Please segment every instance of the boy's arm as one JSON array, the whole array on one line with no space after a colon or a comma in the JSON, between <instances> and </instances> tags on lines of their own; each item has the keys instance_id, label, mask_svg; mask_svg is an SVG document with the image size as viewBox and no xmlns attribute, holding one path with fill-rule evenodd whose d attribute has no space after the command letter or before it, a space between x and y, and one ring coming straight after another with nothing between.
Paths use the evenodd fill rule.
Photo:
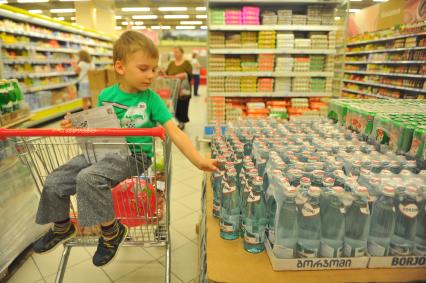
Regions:
<instances>
[{"instance_id":1,"label":"boy's arm","mask_svg":"<svg viewBox=\"0 0 426 283\"><path fill-rule=\"evenodd\" d=\"M197 151L187 135L177 127L175 123L171 119L165 123L163 125L167 132L173 142L179 149L195 166L201 170L206 171L214 171L218 170L217 165L217 161L215 160L203 158Z\"/></svg>"}]
</instances>

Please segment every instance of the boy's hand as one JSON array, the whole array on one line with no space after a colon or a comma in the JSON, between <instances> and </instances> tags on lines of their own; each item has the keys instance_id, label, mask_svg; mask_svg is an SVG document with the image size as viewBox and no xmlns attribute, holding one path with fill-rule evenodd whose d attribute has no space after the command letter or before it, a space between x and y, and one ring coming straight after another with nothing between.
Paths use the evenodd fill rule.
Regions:
<instances>
[{"instance_id":1,"label":"boy's hand","mask_svg":"<svg viewBox=\"0 0 426 283\"><path fill-rule=\"evenodd\" d=\"M198 166L199 169L203 171L209 172L213 172L218 170L218 164L217 160L211 159L203 159Z\"/></svg>"},{"instance_id":2,"label":"boy's hand","mask_svg":"<svg viewBox=\"0 0 426 283\"><path fill-rule=\"evenodd\" d=\"M67 116L71 114L70 113L66 113L68 114L63 118L65 119L60 122L60 126L62 129L66 129L73 128L73 126L70 120L67 119Z\"/></svg>"}]
</instances>

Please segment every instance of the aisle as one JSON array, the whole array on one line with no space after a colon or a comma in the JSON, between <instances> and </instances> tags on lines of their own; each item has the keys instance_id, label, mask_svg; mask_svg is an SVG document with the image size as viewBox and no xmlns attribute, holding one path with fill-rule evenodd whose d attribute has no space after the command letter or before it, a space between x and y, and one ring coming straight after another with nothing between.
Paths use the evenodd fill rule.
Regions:
<instances>
[{"instance_id":1,"label":"aisle","mask_svg":"<svg viewBox=\"0 0 426 283\"><path fill-rule=\"evenodd\" d=\"M173 174L171 190L171 230L172 252L172 282L197 282L198 240L195 230L195 224L199 221L201 204L201 188L202 172L198 171L174 146L173 151ZM164 248L136 248L125 247L121 248L113 262L103 268L96 268L91 261L95 248L79 248L72 248L65 276L64 283L73 283L78 282L82 283L91 282L101 283L108 282L117 282L121 283L130 282L164 282ZM62 251L62 247L58 247L50 253L42 255L35 255L31 256L9 282L13 283L54 282L56 272ZM196 135L201 136L206 118L206 112L205 95L192 98L190 109L190 122L185 130L194 142ZM205 87L200 87L200 93L205 94ZM50 127L57 127L57 122Z\"/></svg>"}]
</instances>

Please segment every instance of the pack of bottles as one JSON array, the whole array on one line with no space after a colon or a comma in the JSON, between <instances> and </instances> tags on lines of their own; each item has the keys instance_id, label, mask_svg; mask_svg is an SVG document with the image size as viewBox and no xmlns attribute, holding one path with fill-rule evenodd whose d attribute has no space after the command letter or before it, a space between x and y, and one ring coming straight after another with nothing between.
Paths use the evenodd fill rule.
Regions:
<instances>
[{"instance_id":1,"label":"pack of bottles","mask_svg":"<svg viewBox=\"0 0 426 283\"><path fill-rule=\"evenodd\" d=\"M19 84L15 78L11 80L0 80L0 114L10 113L19 109L22 108L22 104L24 99L23 93Z\"/></svg>"},{"instance_id":2,"label":"pack of bottles","mask_svg":"<svg viewBox=\"0 0 426 283\"><path fill-rule=\"evenodd\" d=\"M328 258L399 255L426 255L426 171L421 171L416 162L390 151L378 152L375 146L363 140L362 136L328 119L302 120L284 122L273 119L260 120L241 120L229 125L224 136L218 128L212 143L212 157L218 159L220 170L212 175L214 198L213 215L219 218L222 238L230 240L243 237L245 250L252 253L264 251L264 240L268 241L276 258L301 258L324 257Z\"/></svg>"}]
</instances>

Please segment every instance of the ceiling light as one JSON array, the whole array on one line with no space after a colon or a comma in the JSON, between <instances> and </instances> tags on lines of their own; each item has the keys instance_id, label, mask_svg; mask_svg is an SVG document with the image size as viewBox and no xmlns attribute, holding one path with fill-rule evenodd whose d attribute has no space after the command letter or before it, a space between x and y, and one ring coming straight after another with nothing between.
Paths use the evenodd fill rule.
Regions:
<instances>
[{"instance_id":1,"label":"ceiling light","mask_svg":"<svg viewBox=\"0 0 426 283\"><path fill-rule=\"evenodd\" d=\"M6 4L9 2L6 0L0 0L0 4Z\"/></svg>"},{"instance_id":2,"label":"ceiling light","mask_svg":"<svg viewBox=\"0 0 426 283\"><path fill-rule=\"evenodd\" d=\"M171 26L161 26L161 29L165 29L163 30L167 29L171 29Z\"/></svg>"},{"instance_id":3,"label":"ceiling light","mask_svg":"<svg viewBox=\"0 0 426 283\"><path fill-rule=\"evenodd\" d=\"M158 26L151 26L151 29L156 30L158 30L162 27Z\"/></svg>"},{"instance_id":4,"label":"ceiling light","mask_svg":"<svg viewBox=\"0 0 426 283\"><path fill-rule=\"evenodd\" d=\"M137 25L142 25L145 23L142 21L135 21L134 24Z\"/></svg>"},{"instance_id":5,"label":"ceiling light","mask_svg":"<svg viewBox=\"0 0 426 283\"><path fill-rule=\"evenodd\" d=\"M61 2L87 2L91 0L89 0L58 0Z\"/></svg>"},{"instance_id":6,"label":"ceiling light","mask_svg":"<svg viewBox=\"0 0 426 283\"><path fill-rule=\"evenodd\" d=\"M167 19L188 19L189 17L189 15L164 15L164 18Z\"/></svg>"},{"instance_id":7,"label":"ceiling light","mask_svg":"<svg viewBox=\"0 0 426 283\"><path fill-rule=\"evenodd\" d=\"M180 24L183 25L200 25L204 22L200 21L180 21Z\"/></svg>"},{"instance_id":8,"label":"ceiling light","mask_svg":"<svg viewBox=\"0 0 426 283\"><path fill-rule=\"evenodd\" d=\"M65 19L64 17L55 17L54 19L62 21L66 20Z\"/></svg>"},{"instance_id":9,"label":"ceiling light","mask_svg":"<svg viewBox=\"0 0 426 283\"><path fill-rule=\"evenodd\" d=\"M76 17L71 17L71 20L75 21L76 19Z\"/></svg>"},{"instance_id":10,"label":"ceiling light","mask_svg":"<svg viewBox=\"0 0 426 283\"><path fill-rule=\"evenodd\" d=\"M76 9L68 8L70 9L50 9L50 12L53 13L72 13L76 11Z\"/></svg>"},{"instance_id":11,"label":"ceiling light","mask_svg":"<svg viewBox=\"0 0 426 283\"><path fill-rule=\"evenodd\" d=\"M142 30L146 29L146 26L133 26L132 29L135 30Z\"/></svg>"},{"instance_id":12,"label":"ceiling light","mask_svg":"<svg viewBox=\"0 0 426 283\"><path fill-rule=\"evenodd\" d=\"M207 26L200 26L200 29L206 30L207 28Z\"/></svg>"},{"instance_id":13,"label":"ceiling light","mask_svg":"<svg viewBox=\"0 0 426 283\"><path fill-rule=\"evenodd\" d=\"M206 11L206 7L196 7L196 11Z\"/></svg>"},{"instance_id":14,"label":"ceiling light","mask_svg":"<svg viewBox=\"0 0 426 283\"><path fill-rule=\"evenodd\" d=\"M129 21L125 21L121 22L121 25L128 26L129 25L133 25L134 24L133 21L127 22Z\"/></svg>"},{"instance_id":15,"label":"ceiling light","mask_svg":"<svg viewBox=\"0 0 426 283\"><path fill-rule=\"evenodd\" d=\"M115 16L115 19L122 19L122 16Z\"/></svg>"},{"instance_id":16,"label":"ceiling light","mask_svg":"<svg viewBox=\"0 0 426 283\"><path fill-rule=\"evenodd\" d=\"M156 15L134 15L136 16L132 16L132 19L156 19L159 17Z\"/></svg>"},{"instance_id":17,"label":"ceiling light","mask_svg":"<svg viewBox=\"0 0 426 283\"><path fill-rule=\"evenodd\" d=\"M176 26L176 29L183 30L187 29L190 30L195 29L195 26Z\"/></svg>"},{"instance_id":18,"label":"ceiling light","mask_svg":"<svg viewBox=\"0 0 426 283\"><path fill-rule=\"evenodd\" d=\"M161 11L186 11L189 9L186 7L159 7L158 10Z\"/></svg>"},{"instance_id":19,"label":"ceiling light","mask_svg":"<svg viewBox=\"0 0 426 283\"><path fill-rule=\"evenodd\" d=\"M362 0L349 0L352 2L362 2Z\"/></svg>"},{"instance_id":20,"label":"ceiling light","mask_svg":"<svg viewBox=\"0 0 426 283\"><path fill-rule=\"evenodd\" d=\"M356 13L362 10L360 9L349 9L349 12L352 13Z\"/></svg>"},{"instance_id":21,"label":"ceiling light","mask_svg":"<svg viewBox=\"0 0 426 283\"><path fill-rule=\"evenodd\" d=\"M337 21L341 19L341 17L337 16L333 19L335 19Z\"/></svg>"},{"instance_id":22,"label":"ceiling light","mask_svg":"<svg viewBox=\"0 0 426 283\"><path fill-rule=\"evenodd\" d=\"M388 2L388 0L373 0L373 2Z\"/></svg>"},{"instance_id":23,"label":"ceiling light","mask_svg":"<svg viewBox=\"0 0 426 283\"><path fill-rule=\"evenodd\" d=\"M150 11L150 8L148 7L127 7L120 9L124 12L139 12L143 11L145 12Z\"/></svg>"},{"instance_id":24,"label":"ceiling light","mask_svg":"<svg viewBox=\"0 0 426 283\"><path fill-rule=\"evenodd\" d=\"M196 15L196 18L199 19L207 19L207 15Z\"/></svg>"},{"instance_id":25,"label":"ceiling light","mask_svg":"<svg viewBox=\"0 0 426 283\"><path fill-rule=\"evenodd\" d=\"M17 0L18 3L42 3L49 2L49 0Z\"/></svg>"},{"instance_id":26,"label":"ceiling light","mask_svg":"<svg viewBox=\"0 0 426 283\"><path fill-rule=\"evenodd\" d=\"M28 10L29 13L37 14L41 14L42 12L42 10Z\"/></svg>"},{"instance_id":27,"label":"ceiling light","mask_svg":"<svg viewBox=\"0 0 426 283\"><path fill-rule=\"evenodd\" d=\"M121 26L117 26L116 25L115 30L122 30L122 27Z\"/></svg>"}]
</instances>

